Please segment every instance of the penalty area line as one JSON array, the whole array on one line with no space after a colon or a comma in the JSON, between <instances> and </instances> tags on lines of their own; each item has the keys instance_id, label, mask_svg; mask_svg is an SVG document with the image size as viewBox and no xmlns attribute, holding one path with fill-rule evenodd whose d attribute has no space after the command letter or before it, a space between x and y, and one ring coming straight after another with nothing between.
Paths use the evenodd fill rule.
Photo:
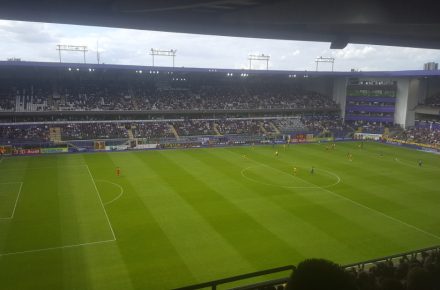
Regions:
<instances>
[{"instance_id":1,"label":"penalty area line","mask_svg":"<svg viewBox=\"0 0 440 290\"><path fill-rule=\"evenodd\" d=\"M113 240L116 240L116 237L112 226L106 210L103 202L96 184L95 179L94 179L92 174L90 170L88 165L86 165L86 167L91 178L96 192L98 196L100 202L105 215L109 226L113 237Z\"/></svg>"},{"instance_id":2,"label":"penalty area line","mask_svg":"<svg viewBox=\"0 0 440 290\"><path fill-rule=\"evenodd\" d=\"M20 196L22 190L23 184L23 182L10 182L8 183L0 183L3 184L20 184L20 185L17 196L15 201L13 210L11 216L4 218L5 217L0 217L1 220L4 220L13 219Z\"/></svg>"},{"instance_id":3,"label":"penalty area line","mask_svg":"<svg viewBox=\"0 0 440 290\"><path fill-rule=\"evenodd\" d=\"M31 253L35 253L53 250L64 249L75 248L85 246L101 244L106 243L115 242L115 240L105 240L101 241L92 242L77 244L69 245L54 247L45 248L30 250L14 252L6 253L0 253L0 257L7 256L23 254Z\"/></svg>"}]
</instances>

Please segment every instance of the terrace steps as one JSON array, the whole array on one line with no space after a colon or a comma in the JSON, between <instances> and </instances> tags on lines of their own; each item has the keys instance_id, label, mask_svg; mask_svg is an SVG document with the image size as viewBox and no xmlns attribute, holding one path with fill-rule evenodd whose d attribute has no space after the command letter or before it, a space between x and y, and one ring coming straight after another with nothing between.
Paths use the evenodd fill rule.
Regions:
<instances>
[{"instance_id":1,"label":"terrace steps","mask_svg":"<svg viewBox=\"0 0 440 290\"><path fill-rule=\"evenodd\" d=\"M269 123L271 127L278 136L280 133L280 131L273 122L269 122Z\"/></svg>"},{"instance_id":2,"label":"terrace steps","mask_svg":"<svg viewBox=\"0 0 440 290\"><path fill-rule=\"evenodd\" d=\"M127 133L130 140L136 139L134 137L134 135L131 127L127 129Z\"/></svg>"},{"instance_id":3,"label":"terrace steps","mask_svg":"<svg viewBox=\"0 0 440 290\"><path fill-rule=\"evenodd\" d=\"M263 123L261 122L258 123L258 124L261 131L262 132L264 133L262 134L267 134L267 132L266 128L265 128Z\"/></svg>"},{"instance_id":4,"label":"terrace steps","mask_svg":"<svg viewBox=\"0 0 440 290\"><path fill-rule=\"evenodd\" d=\"M218 129L218 124L214 122L213 127L213 129L215 133L217 136L221 136L222 135Z\"/></svg>"},{"instance_id":5,"label":"terrace steps","mask_svg":"<svg viewBox=\"0 0 440 290\"><path fill-rule=\"evenodd\" d=\"M180 140L180 137L177 132L175 128L172 124L169 124L169 128L172 133L173 133L174 137L178 140Z\"/></svg>"},{"instance_id":6,"label":"terrace steps","mask_svg":"<svg viewBox=\"0 0 440 290\"><path fill-rule=\"evenodd\" d=\"M50 141L55 142L53 143L58 143L62 142L61 133L61 128L59 127L51 127L49 131L49 135Z\"/></svg>"}]
</instances>

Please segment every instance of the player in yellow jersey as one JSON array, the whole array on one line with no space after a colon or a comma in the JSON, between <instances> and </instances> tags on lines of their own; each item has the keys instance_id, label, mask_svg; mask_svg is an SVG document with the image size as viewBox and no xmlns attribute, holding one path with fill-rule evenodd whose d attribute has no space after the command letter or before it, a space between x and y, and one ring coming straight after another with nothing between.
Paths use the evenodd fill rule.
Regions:
<instances>
[{"instance_id":1,"label":"player in yellow jersey","mask_svg":"<svg viewBox=\"0 0 440 290\"><path fill-rule=\"evenodd\" d=\"M296 176L297 174L297 168L295 167L293 167L293 175Z\"/></svg>"}]
</instances>

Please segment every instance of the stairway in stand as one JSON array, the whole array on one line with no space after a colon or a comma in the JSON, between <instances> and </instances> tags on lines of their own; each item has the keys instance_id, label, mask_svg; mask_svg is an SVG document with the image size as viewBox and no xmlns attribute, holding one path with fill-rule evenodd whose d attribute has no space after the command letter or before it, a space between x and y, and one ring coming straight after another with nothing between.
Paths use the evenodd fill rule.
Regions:
<instances>
[{"instance_id":1,"label":"stairway in stand","mask_svg":"<svg viewBox=\"0 0 440 290\"><path fill-rule=\"evenodd\" d=\"M49 133L49 137L51 142L58 143L62 142L61 133L61 128L59 127L51 127Z\"/></svg>"},{"instance_id":2,"label":"stairway in stand","mask_svg":"<svg viewBox=\"0 0 440 290\"><path fill-rule=\"evenodd\" d=\"M269 122L269 123L271 127L276 133L278 136L280 133L280 131L273 122Z\"/></svg>"},{"instance_id":3,"label":"stairway in stand","mask_svg":"<svg viewBox=\"0 0 440 290\"><path fill-rule=\"evenodd\" d=\"M213 129L217 136L221 136L222 135L218 129L218 124L214 122L213 127Z\"/></svg>"},{"instance_id":4,"label":"stairway in stand","mask_svg":"<svg viewBox=\"0 0 440 290\"><path fill-rule=\"evenodd\" d=\"M172 132L176 139L176 140L180 140L180 136L178 134L176 130L172 124L169 124L169 128L171 132Z\"/></svg>"}]
</instances>

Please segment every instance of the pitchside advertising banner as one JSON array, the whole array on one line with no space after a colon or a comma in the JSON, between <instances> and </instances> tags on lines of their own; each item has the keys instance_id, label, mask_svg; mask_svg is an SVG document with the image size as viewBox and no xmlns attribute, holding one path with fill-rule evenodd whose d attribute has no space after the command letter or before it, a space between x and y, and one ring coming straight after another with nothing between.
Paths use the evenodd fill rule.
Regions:
<instances>
[{"instance_id":1,"label":"pitchside advertising banner","mask_svg":"<svg viewBox=\"0 0 440 290\"><path fill-rule=\"evenodd\" d=\"M61 147L57 148L41 148L40 150L41 154L45 154L60 153L66 153L68 152L68 148L66 147Z\"/></svg>"},{"instance_id":2,"label":"pitchside advertising banner","mask_svg":"<svg viewBox=\"0 0 440 290\"><path fill-rule=\"evenodd\" d=\"M33 148L29 149L17 148L13 148L10 152L14 155L29 155L46 154L63 153L67 153L69 148L65 147L56 147L54 148Z\"/></svg>"},{"instance_id":3,"label":"pitchside advertising banner","mask_svg":"<svg viewBox=\"0 0 440 290\"><path fill-rule=\"evenodd\" d=\"M354 135L354 139L359 140L373 140L377 141L382 139L383 135L381 134L362 133L355 133Z\"/></svg>"},{"instance_id":4,"label":"pitchside advertising banner","mask_svg":"<svg viewBox=\"0 0 440 290\"><path fill-rule=\"evenodd\" d=\"M36 149L13 149L12 151L12 155L33 155L40 154L40 149L38 148Z\"/></svg>"}]
</instances>

